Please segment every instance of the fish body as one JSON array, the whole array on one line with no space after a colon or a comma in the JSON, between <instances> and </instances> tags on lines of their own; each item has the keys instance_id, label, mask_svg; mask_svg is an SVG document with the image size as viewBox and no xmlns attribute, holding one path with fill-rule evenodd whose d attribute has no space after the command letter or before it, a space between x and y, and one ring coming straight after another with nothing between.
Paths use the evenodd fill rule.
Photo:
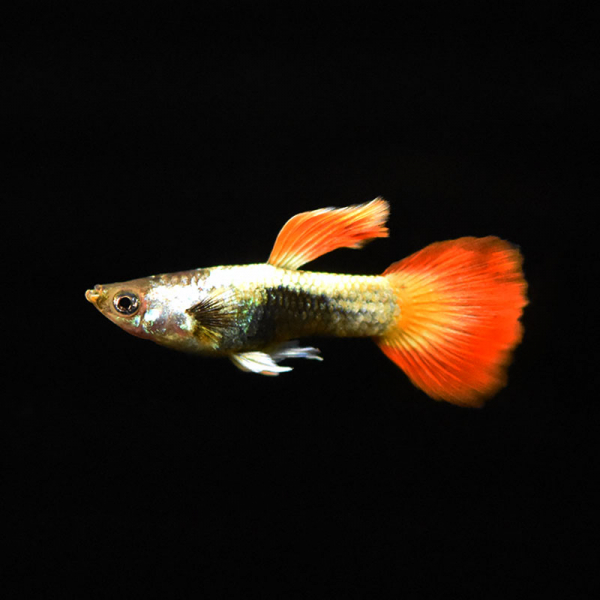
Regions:
<instances>
[{"instance_id":1,"label":"fish body","mask_svg":"<svg viewBox=\"0 0 600 600\"><path fill-rule=\"evenodd\" d=\"M360 276L282 269L265 263L235 266L222 266L160 275L113 285L140 298L143 304L137 315L126 323L130 333L179 350L207 354L226 354L260 349L272 344L309 336L370 337L383 334L399 309L389 281L381 276ZM100 304L108 305L108 296ZM110 286L97 286L104 291Z\"/></svg>"},{"instance_id":2,"label":"fish body","mask_svg":"<svg viewBox=\"0 0 600 600\"><path fill-rule=\"evenodd\" d=\"M299 266L338 247L358 247L373 237L385 237L389 234L384 225L390 208L384 200L377 199L369 203L340 209L324 209L296 215L282 228L268 263L213 267L147 277L126 282L97 286L85 295L107 317L129 333L178 350L208 355L227 356L241 369L273 376L292 368L278 364L286 358L321 359L317 348L297 346L296 339L323 336L373 338L387 355L407 372L412 381L434 398L476 407L502 386L510 352L521 338L521 326L518 320L526 300L519 251L498 238L467 238L434 244L375 276L323 273L299 270Z\"/></svg>"}]
</instances>

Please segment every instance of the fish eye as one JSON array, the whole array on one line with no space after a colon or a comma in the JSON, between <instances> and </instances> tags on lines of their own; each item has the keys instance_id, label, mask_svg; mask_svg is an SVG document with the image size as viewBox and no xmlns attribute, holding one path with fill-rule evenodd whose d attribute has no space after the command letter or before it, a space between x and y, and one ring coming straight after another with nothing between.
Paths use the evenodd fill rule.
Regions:
<instances>
[{"instance_id":1,"label":"fish eye","mask_svg":"<svg viewBox=\"0 0 600 600\"><path fill-rule=\"evenodd\" d=\"M139 309L139 300L137 295L131 292L123 291L116 294L113 299L113 304L116 310L120 313L127 316L133 315Z\"/></svg>"}]
</instances>

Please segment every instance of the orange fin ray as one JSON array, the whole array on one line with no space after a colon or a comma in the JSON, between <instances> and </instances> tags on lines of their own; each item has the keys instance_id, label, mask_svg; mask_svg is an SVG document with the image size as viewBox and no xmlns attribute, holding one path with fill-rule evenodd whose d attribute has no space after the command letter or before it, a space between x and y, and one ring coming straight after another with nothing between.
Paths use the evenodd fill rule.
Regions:
<instances>
[{"instance_id":1,"label":"orange fin ray","mask_svg":"<svg viewBox=\"0 0 600 600\"><path fill-rule=\"evenodd\" d=\"M522 329L519 319L527 302L526 293L527 285L521 270L522 258L518 249L496 237L482 238L467 237L433 244L407 258L392 265L384 272L396 293L399 309L398 317L386 334L376 339L383 352L406 372L413 383L433 398L465 406L481 406L485 400L505 385L507 368L513 348L521 341Z\"/></svg>"},{"instance_id":2,"label":"orange fin ray","mask_svg":"<svg viewBox=\"0 0 600 600\"><path fill-rule=\"evenodd\" d=\"M342 247L359 248L370 239L388 236L388 230L385 224L389 214L389 204L380 197L370 202L343 208L327 208L301 213L288 220L279 233L268 261L269 264L286 269L296 269L322 255Z\"/></svg>"}]
</instances>

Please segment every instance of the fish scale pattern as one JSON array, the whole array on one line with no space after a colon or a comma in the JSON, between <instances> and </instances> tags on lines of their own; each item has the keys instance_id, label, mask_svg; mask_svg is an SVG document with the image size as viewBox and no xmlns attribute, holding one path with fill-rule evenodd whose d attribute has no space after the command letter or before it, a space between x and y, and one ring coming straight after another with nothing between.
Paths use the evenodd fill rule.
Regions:
<instances>
[{"instance_id":1,"label":"fish scale pattern","mask_svg":"<svg viewBox=\"0 0 600 600\"><path fill-rule=\"evenodd\" d=\"M280 284L267 289L264 317L265 325L274 321L277 338L284 339L309 335L319 335L349 337L364 337L381 335L387 329L399 310L391 287L386 279L380 276L358 276L311 272L286 271L282 270Z\"/></svg>"}]
</instances>

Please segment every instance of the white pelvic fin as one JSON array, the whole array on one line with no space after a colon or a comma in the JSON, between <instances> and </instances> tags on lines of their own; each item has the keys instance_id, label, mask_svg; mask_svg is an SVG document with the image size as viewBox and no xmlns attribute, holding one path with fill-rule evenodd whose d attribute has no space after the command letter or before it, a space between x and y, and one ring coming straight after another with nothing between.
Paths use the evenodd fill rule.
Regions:
<instances>
[{"instance_id":1,"label":"white pelvic fin","mask_svg":"<svg viewBox=\"0 0 600 600\"><path fill-rule=\"evenodd\" d=\"M303 358L317 360L323 360L319 354L319 350L313 347L299 347L297 342L286 342L268 348L267 351L253 351L235 354L230 357L233 363L240 369L244 371L257 373L271 376L275 376L283 372L291 371L292 367L284 366L280 366L276 363L288 358Z\"/></svg>"}]
</instances>

